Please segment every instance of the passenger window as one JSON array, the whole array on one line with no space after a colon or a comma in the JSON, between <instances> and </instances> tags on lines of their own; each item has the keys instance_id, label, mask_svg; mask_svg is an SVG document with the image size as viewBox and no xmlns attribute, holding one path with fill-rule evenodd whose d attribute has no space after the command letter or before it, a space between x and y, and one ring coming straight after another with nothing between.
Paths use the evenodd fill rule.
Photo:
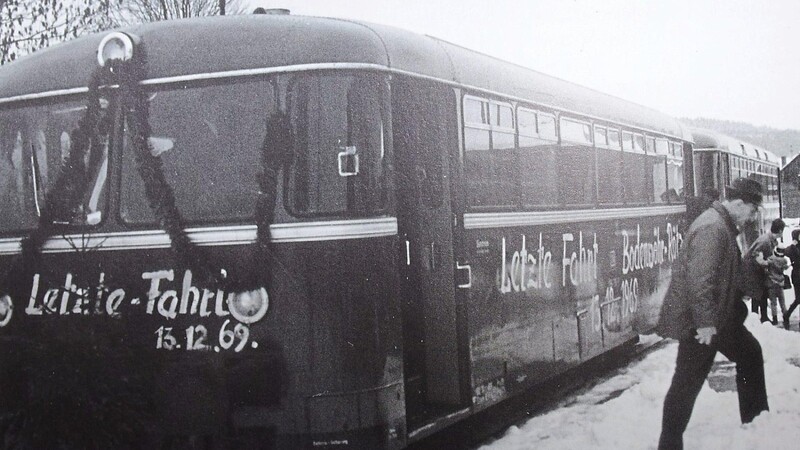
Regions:
<instances>
[{"instance_id":1,"label":"passenger window","mask_svg":"<svg viewBox=\"0 0 800 450\"><path fill-rule=\"evenodd\" d=\"M621 148L620 143L619 131L614 129L608 129L608 143L609 148L618 150Z\"/></svg>"},{"instance_id":2,"label":"passenger window","mask_svg":"<svg viewBox=\"0 0 800 450\"><path fill-rule=\"evenodd\" d=\"M646 140L646 152L649 154L655 154L656 150L655 138L651 137L647 137Z\"/></svg>"},{"instance_id":3,"label":"passenger window","mask_svg":"<svg viewBox=\"0 0 800 450\"><path fill-rule=\"evenodd\" d=\"M489 124L488 111L488 102L469 97L465 97L464 102L464 119L466 124L478 124L487 125Z\"/></svg>"},{"instance_id":4,"label":"passenger window","mask_svg":"<svg viewBox=\"0 0 800 450\"><path fill-rule=\"evenodd\" d=\"M498 127L508 129L514 129L513 117L512 109L510 105L498 104L493 104L493 113L494 117L493 124Z\"/></svg>"},{"instance_id":5,"label":"passenger window","mask_svg":"<svg viewBox=\"0 0 800 450\"><path fill-rule=\"evenodd\" d=\"M643 135L635 134L633 143L634 151L638 153L645 153L645 140Z\"/></svg>"},{"instance_id":6,"label":"passenger window","mask_svg":"<svg viewBox=\"0 0 800 450\"><path fill-rule=\"evenodd\" d=\"M606 128L599 126L595 126L594 136L595 145L598 147L607 147L608 145L607 137L606 132Z\"/></svg>"},{"instance_id":7,"label":"passenger window","mask_svg":"<svg viewBox=\"0 0 800 450\"><path fill-rule=\"evenodd\" d=\"M625 204L647 204L650 190L648 184L649 173L647 156L644 151L644 136L639 134L634 134L627 132L623 132L623 148L624 152L623 159L623 181Z\"/></svg>"},{"instance_id":8,"label":"passenger window","mask_svg":"<svg viewBox=\"0 0 800 450\"><path fill-rule=\"evenodd\" d=\"M590 124L576 121L565 118L561 118L561 139L565 142L587 145L592 145L592 133Z\"/></svg>"},{"instance_id":9,"label":"passenger window","mask_svg":"<svg viewBox=\"0 0 800 450\"><path fill-rule=\"evenodd\" d=\"M557 141L557 135L555 117L554 115L546 114L540 112L537 115L538 130L540 138L550 140Z\"/></svg>"},{"instance_id":10,"label":"passenger window","mask_svg":"<svg viewBox=\"0 0 800 450\"><path fill-rule=\"evenodd\" d=\"M381 74L361 74L357 75L309 73L298 77L289 86L290 116L294 133L294 157L289 174L289 211L296 215L329 215L361 216L378 213L386 208L388 199L385 181L387 166L387 131L384 124L384 104L387 100L388 86ZM266 109L261 116L273 114L267 109L275 104L269 97L253 106ZM257 121L259 115L252 114Z\"/></svg>"},{"instance_id":11,"label":"passenger window","mask_svg":"<svg viewBox=\"0 0 800 450\"><path fill-rule=\"evenodd\" d=\"M656 153L659 154L664 155L668 155L669 153L669 146L668 141L667 141L663 139L656 139Z\"/></svg>"},{"instance_id":12,"label":"passenger window","mask_svg":"<svg viewBox=\"0 0 800 450\"><path fill-rule=\"evenodd\" d=\"M519 108L517 113L519 134L520 138L525 137L537 137L538 135L536 128L536 114L534 111L522 108Z\"/></svg>"},{"instance_id":13,"label":"passenger window","mask_svg":"<svg viewBox=\"0 0 800 450\"><path fill-rule=\"evenodd\" d=\"M649 196L649 201L656 204L666 203L667 199L667 182L666 155L659 154L657 150L657 142L655 138L647 137L647 159L649 162L650 178L648 182L650 183Z\"/></svg>"},{"instance_id":14,"label":"passenger window","mask_svg":"<svg viewBox=\"0 0 800 450\"><path fill-rule=\"evenodd\" d=\"M633 150L633 136L631 133L627 132L622 132L622 147L624 151L628 151L629 152Z\"/></svg>"},{"instance_id":15,"label":"passenger window","mask_svg":"<svg viewBox=\"0 0 800 450\"><path fill-rule=\"evenodd\" d=\"M671 203L679 203L684 201L684 167L682 155L681 144L677 143L671 143L672 151L675 155L667 156L667 163L668 201Z\"/></svg>"},{"instance_id":16,"label":"passenger window","mask_svg":"<svg viewBox=\"0 0 800 450\"><path fill-rule=\"evenodd\" d=\"M597 166L595 160L595 152L593 146L593 130L589 123L563 117L560 120L560 130L561 142L558 169L559 198L567 205L586 206L593 205L596 197L596 184Z\"/></svg>"},{"instance_id":17,"label":"passenger window","mask_svg":"<svg viewBox=\"0 0 800 450\"><path fill-rule=\"evenodd\" d=\"M616 129L610 128L607 130L608 142L608 147L604 149L597 148L598 174L598 201L602 204L616 205L623 203L623 156L620 145L620 132Z\"/></svg>"},{"instance_id":18,"label":"passenger window","mask_svg":"<svg viewBox=\"0 0 800 450\"><path fill-rule=\"evenodd\" d=\"M543 139L536 133L537 117L544 117L554 125L553 118L542 113L519 107L517 114L519 133L519 156L518 165L520 173L519 180L521 200L524 207L538 207L558 204L557 160L556 158L557 144L553 139Z\"/></svg>"},{"instance_id":19,"label":"passenger window","mask_svg":"<svg viewBox=\"0 0 800 450\"><path fill-rule=\"evenodd\" d=\"M466 179L468 202L469 206L505 206L517 204L516 174L517 168L515 150L515 134L513 118L513 110L510 104L465 96L463 101L465 112L464 135L464 167ZM478 103L481 111L488 111L488 115L480 116L481 122L478 122ZM472 113L466 112L467 108L471 109Z\"/></svg>"},{"instance_id":20,"label":"passenger window","mask_svg":"<svg viewBox=\"0 0 800 450\"><path fill-rule=\"evenodd\" d=\"M515 145L515 139L512 107L507 104L502 104L491 102L490 115L492 126L492 149L512 149Z\"/></svg>"}]
</instances>

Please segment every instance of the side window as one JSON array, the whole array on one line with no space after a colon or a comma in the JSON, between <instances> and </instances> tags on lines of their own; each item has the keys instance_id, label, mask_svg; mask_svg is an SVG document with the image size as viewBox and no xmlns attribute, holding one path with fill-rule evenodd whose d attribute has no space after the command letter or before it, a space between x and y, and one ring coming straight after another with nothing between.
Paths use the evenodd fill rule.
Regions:
<instances>
[{"instance_id":1,"label":"side window","mask_svg":"<svg viewBox=\"0 0 800 450\"><path fill-rule=\"evenodd\" d=\"M621 149L619 130L613 129L608 129L608 138L609 148L617 150Z\"/></svg>"},{"instance_id":2,"label":"side window","mask_svg":"<svg viewBox=\"0 0 800 450\"><path fill-rule=\"evenodd\" d=\"M559 194L561 201L567 205L586 206L594 204L596 196L596 180L597 170L595 160L595 151L593 147L593 131L590 123L566 117L561 117L559 122L561 143L559 150L558 178Z\"/></svg>"},{"instance_id":3,"label":"side window","mask_svg":"<svg viewBox=\"0 0 800 450\"><path fill-rule=\"evenodd\" d=\"M545 113L538 112L537 117L538 129L540 138L555 141L558 139L555 116L556 115Z\"/></svg>"},{"instance_id":4,"label":"side window","mask_svg":"<svg viewBox=\"0 0 800 450\"><path fill-rule=\"evenodd\" d=\"M517 113L519 136L518 165L520 172L519 180L521 200L524 207L537 207L554 205L558 203L557 161L556 152L558 148L557 141L554 136L554 117L546 113L526 108L519 107ZM546 124L552 124L552 128L548 128Z\"/></svg>"},{"instance_id":5,"label":"side window","mask_svg":"<svg viewBox=\"0 0 800 450\"><path fill-rule=\"evenodd\" d=\"M607 129L604 127L595 125L594 132L594 141L596 146L602 148L608 147L607 133Z\"/></svg>"},{"instance_id":6,"label":"side window","mask_svg":"<svg viewBox=\"0 0 800 450\"><path fill-rule=\"evenodd\" d=\"M608 145L606 148L597 148L598 174L598 201L602 204L612 205L621 204L623 200L623 157L620 139L620 130L609 127L607 131Z\"/></svg>"},{"instance_id":7,"label":"side window","mask_svg":"<svg viewBox=\"0 0 800 450\"><path fill-rule=\"evenodd\" d=\"M666 203L667 199L667 171L666 167L667 155L658 151L657 139L651 137L647 137L647 158L649 162L651 186L649 196L650 201L657 204Z\"/></svg>"},{"instance_id":8,"label":"side window","mask_svg":"<svg viewBox=\"0 0 800 450\"><path fill-rule=\"evenodd\" d=\"M311 74L297 75L289 84L288 101L292 129L294 133L293 158L288 179L288 209L293 215L316 216L361 216L378 213L386 209L388 198L385 182L387 163L387 133L385 129L384 105L388 98L388 86L384 77L378 74ZM262 116L271 116L275 103L271 98L265 98L258 102L249 99L242 102L254 108L263 108ZM258 114L247 115L258 118Z\"/></svg>"},{"instance_id":9,"label":"side window","mask_svg":"<svg viewBox=\"0 0 800 450\"><path fill-rule=\"evenodd\" d=\"M508 149L514 147L514 129L513 111L510 104L503 104L492 102L490 104L490 115L492 131L492 149Z\"/></svg>"},{"instance_id":10,"label":"side window","mask_svg":"<svg viewBox=\"0 0 800 450\"><path fill-rule=\"evenodd\" d=\"M624 131L622 133L622 147L624 151L629 152L633 150L633 137L632 133Z\"/></svg>"},{"instance_id":11,"label":"side window","mask_svg":"<svg viewBox=\"0 0 800 450\"><path fill-rule=\"evenodd\" d=\"M518 132L519 146L522 147L535 145L538 139L536 112L532 110L520 107L517 111L518 127Z\"/></svg>"},{"instance_id":12,"label":"side window","mask_svg":"<svg viewBox=\"0 0 800 450\"><path fill-rule=\"evenodd\" d=\"M470 97L465 97L463 102L464 116L464 132L465 148L467 151L478 150L489 150L490 146L489 102L486 100Z\"/></svg>"},{"instance_id":13,"label":"side window","mask_svg":"<svg viewBox=\"0 0 800 450\"><path fill-rule=\"evenodd\" d=\"M668 141L664 139L658 138L656 140L656 153L659 154L664 155L668 155L670 154L669 145Z\"/></svg>"},{"instance_id":14,"label":"side window","mask_svg":"<svg viewBox=\"0 0 800 450\"><path fill-rule=\"evenodd\" d=\"M570 143L574 143L582 145L593 145L592 136L591 125L587 123L565 118L561 118L561 138L562 142Z\"/></svg>"},{"instance_id":15,"label":"side window","mask_svg":"<svg viewBox=\"0 0 800 450\"><path fill-rule=\"evenodd\" d=\"M650 190L649 183L648 162L645 147L644 136L640 134L635 134L623 132L624 151L623 160L623 178L624 196L626 204L647 204Z\"/></svg>"},{"instance_id":16,"label":"side window","mask_svg":"<svg viewBox=\"0 0 800 450\"><path fill-rule=\"evenodd\" d=\"M633 147L635 152L640 153L645 153L645 148L646 148L644 135L639 134L634 134Z\"/></svg>"},{"instance_id":17,"label":"side window","mask_svg":"<svg viewBox=\"0 0 800 450\"><path fill-rule=\"evenodd\" d=\"M464 141L465 145L464 164L469 206L506 206L517 204L516 180L515 141L515 131L513 110L511 104L466 95L463 100L464 120Z\"/></svg>"},{"instance_id":18,"label":"side window","mask_svg":"<svg viewBox=\"0 0 800 450\"><path fill-rule=\"evenodd\" d=\"M670 154L667 158L668 201L671 203L679 203L684 201L684 168L682 152L682 144L675 142L670 142Z\"/></svg>"}]
</instances>

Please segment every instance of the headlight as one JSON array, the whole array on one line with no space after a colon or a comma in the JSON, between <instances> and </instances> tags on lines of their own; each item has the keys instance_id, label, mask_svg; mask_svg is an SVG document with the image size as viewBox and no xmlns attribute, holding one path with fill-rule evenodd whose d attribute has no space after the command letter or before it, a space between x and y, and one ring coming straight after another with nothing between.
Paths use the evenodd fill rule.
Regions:
<instances>
[{"instance_id":1,"label":"headlight","mask_svg":"<svg viewBox=\"0 0 800 450\"><path fill-rule=\"evenodd\" d=\"M100 66L105 66L107 61L114 60L121 60L125 61L129 60L133 57L134 45L134 38L127 34L120 32L112 32L105 36L101 41L98 47L97 59Z\"/></svg>"},{"instance_id":2,"label":"headlight","mask_svg":"<svg viewBox=\"0 0 800 450\"><path fill-rule=\"evenodd\" d=\"M269 298L266 290L264 287L250 291L240 292L228 297L228 307L232 316L239 321L246 324L250 324L258 321L264 317L269 307Z\"/></svg>"}]
</instances>

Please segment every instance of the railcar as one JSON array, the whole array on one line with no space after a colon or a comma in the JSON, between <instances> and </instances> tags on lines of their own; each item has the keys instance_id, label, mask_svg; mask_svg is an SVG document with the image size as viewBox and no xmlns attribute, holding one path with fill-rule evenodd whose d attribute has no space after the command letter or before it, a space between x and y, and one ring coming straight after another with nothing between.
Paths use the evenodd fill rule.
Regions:
<instances>
[{"instance_id":1,"label":"railcar","mask_svg":"<svg viewBox=\"0 0 800 450\"><path fill-rule=\"evenodd\" d=\"M723 198L732 181L738 178L751 178L761 183L765 192L763 205L753 226L747 228L743 236L745 240L744 245L755 240L757 236L769 230L772 221L781 216L780 203L780 158L775 154L763 148L719 132L698 128L692 128L691 133L694 141L693 152L695 185L699 195L709 187L718 191Z\"/></svg>"},{"instance_id":2,"label":"railcar","mask_svg":"<svg viewBox=\"0 0 800 450\"><path fill-rule=\"evenodd\" d=\"M693 192L691 134L676 120L659 112L436 39L376 24L287 14L220 17L152 23L76 39L32 54L0 68L0 283L0 330L4 413L22 414L36 392L28 366L53 371L54 377L35 380L54 384L89 365L105 375L106 392L94 395L84 382L51 394L63 400L85 390L91 398L143 387L118 401L123 412L140 406L150 446L201 438L220 445L286 448L400 448L555 377L633 339L653 326L682 238L686 192ZM48 347L57 349L62 366L48 367Z\"/></svg>"}]
</instances>

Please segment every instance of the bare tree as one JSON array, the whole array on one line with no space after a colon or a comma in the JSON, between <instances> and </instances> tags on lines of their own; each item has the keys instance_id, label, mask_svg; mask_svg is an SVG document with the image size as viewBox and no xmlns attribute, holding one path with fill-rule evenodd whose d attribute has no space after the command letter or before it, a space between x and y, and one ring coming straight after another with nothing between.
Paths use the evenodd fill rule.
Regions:
<instances>
[{"instance_id":1,"label":"bare tree","mask_svg":"<svg viewBox=\"0 0 800 450\"><path fill-rule=\"evenodd\" d=\"M30 53L59 41L67 40L84 34L109 28L113 25L109 12L114 3L121 0L0 0L0 64L12 61L18 57Z\"/></svg>"},{"instance_id":2,"label":"bare tree","mask_svg":"<svg viewBox=\"0 0 800 450\"><path fill-rule=\"evenodd\" d=\"M119 6L112 9L111 14L115 22L120 25L175 19L226 14L241 14L245 12L245 8L241 5L240 0L122 0Z\"/></svg>"},{"instance_id":3,"label":"bare tree","mask_svg":"<svg viewBox=\"0 0 800 450\"><path fill-rule=\"evenodd\" d=\"M241 0L0 0L0 64L10 62L21 56L61 41L72 39L81 35L121 26L154 21L226 14L245 14L245 6L241 5Z\"/></svg>"}]
</instances>

